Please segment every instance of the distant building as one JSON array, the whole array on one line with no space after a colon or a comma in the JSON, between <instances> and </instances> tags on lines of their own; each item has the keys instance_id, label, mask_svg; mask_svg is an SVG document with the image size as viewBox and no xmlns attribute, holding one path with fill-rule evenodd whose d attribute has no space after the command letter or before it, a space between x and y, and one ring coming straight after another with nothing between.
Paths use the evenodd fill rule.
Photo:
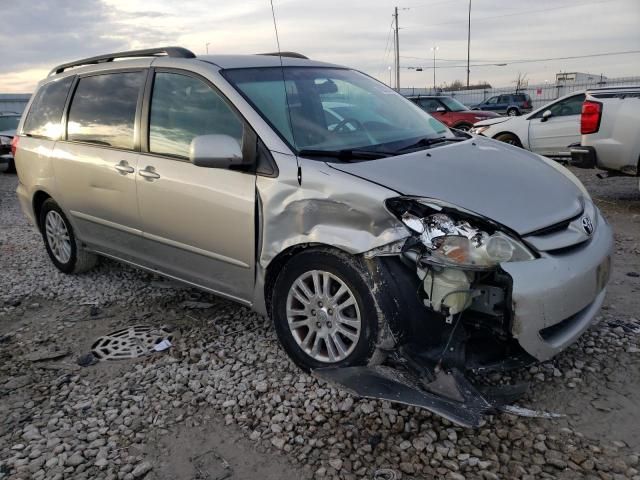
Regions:
<instances>
[{"instance_id":1,"label":"distant building","mask_svg":"<svg viewBox=\"0 0 640 480\"><path fill-rule=\"evenodd\" d=\"M606 81L607 77L600 74L593 74L578 72L562 72L556 74L556 84L560 85L577 84L585 83L602 82Z\"/></svg>"},{"instance_id":2,"label":"distant building","mask_svg":"<svg viewBox=\"0 0 640 480\"><path fill-rule=\"evenodd\" d=\"M0 93L0 112L11 112L22 113L26 107L27 104L32 94L4 94Z\"/></svg>"}]
</instances>

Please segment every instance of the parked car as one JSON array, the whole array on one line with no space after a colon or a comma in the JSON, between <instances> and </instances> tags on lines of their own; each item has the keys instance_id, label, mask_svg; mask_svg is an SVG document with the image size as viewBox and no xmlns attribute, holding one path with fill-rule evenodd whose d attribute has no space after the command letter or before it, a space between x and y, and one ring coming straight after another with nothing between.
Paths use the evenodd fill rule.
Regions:
<instances>
[{"instance_id":1,"label":"parked car","mask_svg":"<svg viewBox=\"0 0 640 480\"><path fill-rule=\"evenodd\" d=\"M510 116L518 116L530 112L532 109L532 102L530 96L525 93L516 93L512 94L505 94L494 96L474 106L473 109L478 110L492 111Z\"/></svg>"},{"instance_id":2,"label":"parked car","mask_svg":"<svg viewBox=\"0 0 640 480\"><path fill-rule=\"evenodd\" d=\"M486 119L500 116L494 112L472 110L467 107L454 98L447 96L408 96L407 98L427 112L432 116L449 127L465 131L470 130L474 123Z\"/></svg>"},{"instance_id":3,"label":"parked car","mask_svg":"<svg viewBox=\"0 0 640 480\"><path fill-rule=\"evenodd\" d=\"M474 387L463 372L547 360L574 342L595 320L605 295L613 242L610 228L578 179L549 160L514 147L451 130L387 86L358 71L289 54L197 56L183 48L171 47L104 55L57 66L39 85L20 124L14 145L19 181L17 192L23 211L40 231L50 260L63 273L78 273L90 269L102 255L225 297L271 317L283 348L300 368L363 395L419 405L462 425L479 426L482 413L494 411L499 398ZM345 117L329 129L324 106L338 99L349 105L355 118ZM412 377L422 379L408 384L398 379Z\"/></svg>"},{"instance_id":4,"label":"parked car","mask_svg":"<svg viewBox=\"0 0 640 480\"><path fill-rule=\"evenodd\" d=\"M0 164L8 164L4 172L11 173L15 173L15 166L13 157L11 154L11 143L20 120L20 114L15 112L0 112Z\"/></svg>"},{"instance_id":5,"label":"parked car","mask_svg":"<svg viewBox=\"0 0 640 480\"><path fill-rule=\"evenodd\" d=\"M581 117L581 145L571 148L572 162L575 166L585 168L596 168L607 170L610 175L623 175L640 176L640 85L631 87L608 87L589 90L586 94L586 99L582 106Z\"/></svg>"},{"instance_id":6,"label":"parked car","mask_svg":"<svg viewBox=\"0 0 640 480\"><path fill-rule=\"evenodd\" d=\"M541 155L562 159L570 159L570 146L580 142L580 114L585 96L584 92L574 92L536 110L529 115L518 117L506 117L482 121L475 124L471 131L472 133L479 134L532 151Z\"/></svg>"}]
</instances>

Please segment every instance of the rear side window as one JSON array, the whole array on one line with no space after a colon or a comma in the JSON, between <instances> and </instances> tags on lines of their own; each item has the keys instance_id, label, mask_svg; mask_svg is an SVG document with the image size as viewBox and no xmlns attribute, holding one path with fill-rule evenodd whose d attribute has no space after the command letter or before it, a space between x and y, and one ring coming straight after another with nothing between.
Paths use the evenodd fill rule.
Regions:
<instances>
[{"instance_id":1,"label":"rear side window","mask_svg":"<svg viewBox=\"0 0 640 480\"><path fill-rule=\"evenodd\" d=\"M61 119L68 93L74 77L65 77L63 79L51 82L41 87L37 93L32 103L24 124L22 133L33 136L47 138L55 140L59 138L62 132Z\"/></svg>"},{"instance_id":2,"label":"rear side window","mask_svg":"<svg viewBox=\"0 0 640 480\"><path fill-rule=\"evenodd\" d=\"M161 72L155 74L149 124L149 150L153 153L188 158L191 141L197 136L213 134L222 134L231 136L241 144L243 132L243 123L236 113L232 111L219 94L204 82L194 77L178 74Z\"/></svg>"},{"instance_id":3,"label":"rear side window","mask_svg":"<svg viewBox=\"0 0 640 480\"><path fill-rule=\"evenodd\" d=\"M84 142L125 149L134 149L134 128L136 109L140 92L145 79L145 72L124 72L97 75L81 78L78 83L68 114L67 140Z\"/></svg>"}]
</instances>

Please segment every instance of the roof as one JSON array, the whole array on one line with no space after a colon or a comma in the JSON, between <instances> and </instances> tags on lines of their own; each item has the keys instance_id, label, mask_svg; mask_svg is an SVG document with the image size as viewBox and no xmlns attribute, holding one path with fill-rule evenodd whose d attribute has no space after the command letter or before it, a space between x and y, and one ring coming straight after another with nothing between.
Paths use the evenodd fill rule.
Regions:
<instances>
[{"instance_id":1,"label":"roof","mask_svg":"<svg viewBox=\"0 0 640 480\"><path fill-rule=\"evenodd\" d=\"M256 54L254 55L206 55L198 56L197 59L211 63L223 69L246 68L273 67L280 67L280 57L282 60L282 65L286 67L291 66L320 67L331 67L344 68L342 66L313 60L273 55Z\"/></svg>"}]
</instances>

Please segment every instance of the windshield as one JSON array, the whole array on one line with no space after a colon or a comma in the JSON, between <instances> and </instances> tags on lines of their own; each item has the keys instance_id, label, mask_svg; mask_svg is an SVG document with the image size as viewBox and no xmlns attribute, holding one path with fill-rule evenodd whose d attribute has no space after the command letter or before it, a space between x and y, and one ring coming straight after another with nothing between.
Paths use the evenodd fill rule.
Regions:
<instances>
[{"instance_id":1,"label":"windshield","mask_svg":"<svg viewBox=\"0 0 640 480\"><path fill-rule=\"evenodd\" d=\"M0 116L0 131L15 130L19 124L20 116Z\"/></svg>"},{"instance_id":2,"label":"windshield","mask_svg":"<svg viewBox=\"0 0 640 480\"><path fill-rule=\"evenodd\" d=\"M463 111L467 111L470 109L455 99L450 97L440 97L439 100L446 105L449 110L455 112Z\"/></svg>"},{"instance_id":3,"label":"windshield","mask_svg":"<svg viewBox=\"0 0 640 480\"><path fill-rule=\"evenodd\" d=\"M418 139L454 136L445 126L408 100L383 84L361 73L349 69L304 67L229 69L221 73L255 108L296 152L307 151L383 150L392 151L408 143L413 143Z\"/></svg>"}]
</instances>

